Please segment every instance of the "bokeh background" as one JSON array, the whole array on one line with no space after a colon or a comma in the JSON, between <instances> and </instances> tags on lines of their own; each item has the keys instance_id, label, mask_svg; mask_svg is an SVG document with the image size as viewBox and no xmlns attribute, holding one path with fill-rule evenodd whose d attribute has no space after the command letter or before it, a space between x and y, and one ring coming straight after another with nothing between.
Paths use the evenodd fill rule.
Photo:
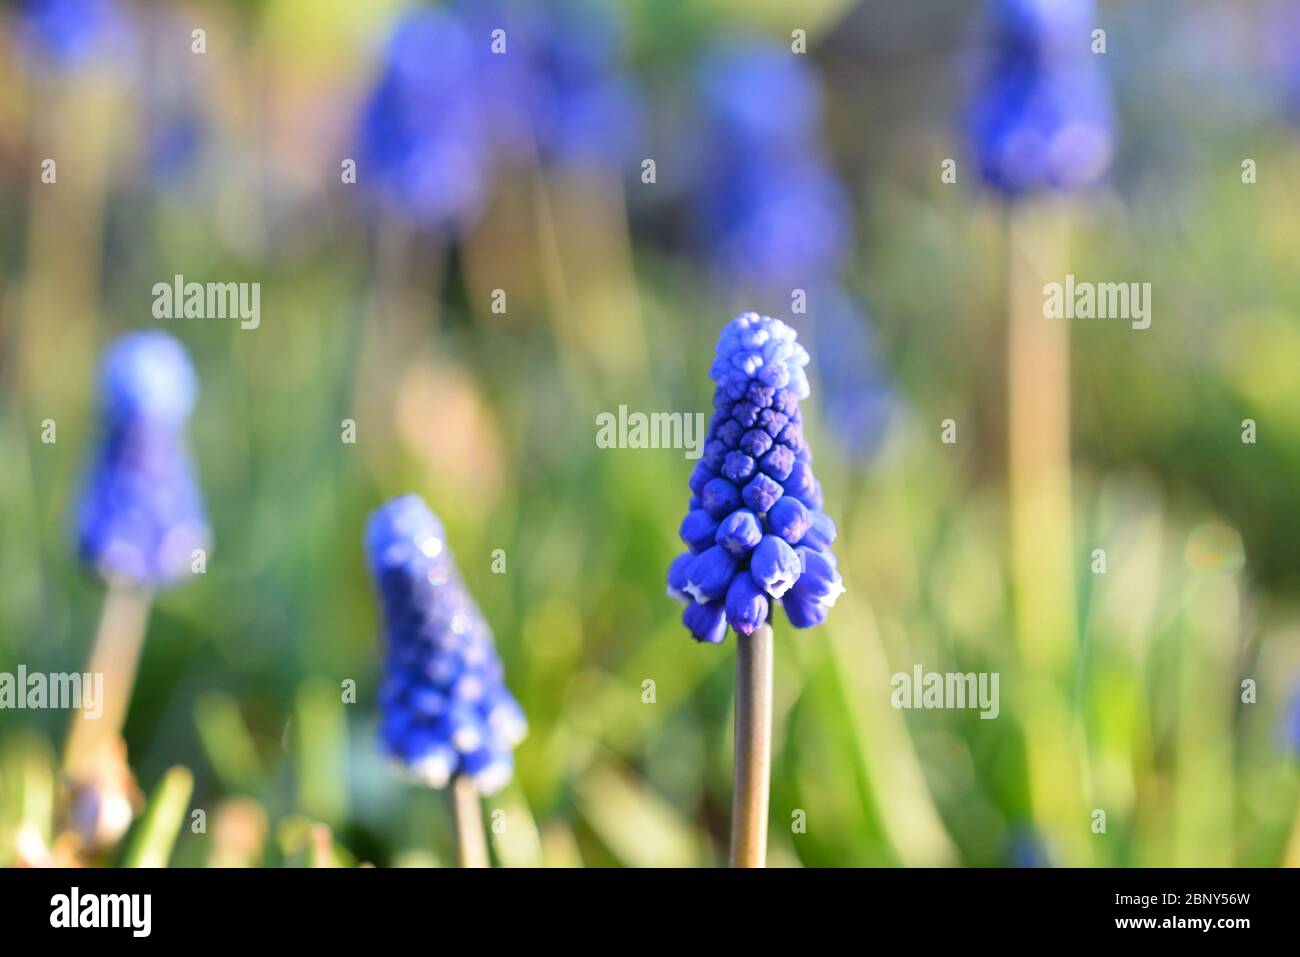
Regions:
<instances>
[{"instance_id":1,"label":"bokeh background","mask_svg":"<svg viewBox=\"0 0 1300 957\"><path fill-rule=\"evenodd\" d=\"M719 328L743 307L787 318L813 353L806 417L848 591L822 628L798 633L778 621L770 863L781 866L1299 864L1300 659L1300 19L1293 3L1101 2L1116 151L1106 177L1070 200L1068 270L1082 279L1152 283L1152 328L1076 320L1069 327L1070 528L1056 530L1074 557L1062 657L1042 674L1015 611L1036 582L1013 568L1007 444L1008 203L979 182L964 115L988 40L978 3L733 0L429 6L318 0L175 4L61 0L0 11L0 671L80 671L102 606L103 585L75 561L74 504L95 431L95 365L105 343L150 325L154 282L261 282L261 327L242 331L235 320L162 321L192 352L202 385L191 433L215 542L206 574L157 598L124 737L144 796L177 764L191 769L207 833L181 828L171 863L448 863L452 833L444 796L403 781L376 748L379 618L360 543L366 514L390 496L416 490L439 513L531 724L512 785L484 805L507 822L491 843L501 865L715 865L726 857L734 645L696 646L663 588L693 464L677 450L598 450L594 418L602 411L709 411L708 367ZM68 713L0 711L0 864L22 862L22 829L53 846L60 828L57 765ZM892 709L890 675L924 669L1000 673L1001 715ZM506 27L507 55L488 61L492 29ZM40 181L44 158L57 159L57 183ZM940 442L942 420L957 423L957 443ZM41 442L42 420L56 420L57 443ZM792 312L794 288L808 292L807 313Z\"/></svg>"}]
</instances>

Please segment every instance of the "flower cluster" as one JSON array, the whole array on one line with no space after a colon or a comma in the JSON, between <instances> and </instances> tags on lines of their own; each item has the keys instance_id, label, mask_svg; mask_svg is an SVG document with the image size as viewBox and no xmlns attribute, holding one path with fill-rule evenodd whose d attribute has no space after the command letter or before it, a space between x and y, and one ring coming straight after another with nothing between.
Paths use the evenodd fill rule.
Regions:
<instances>
[{"instance_id":1,"label":"flower cluster","mask_svg":"<svg viewBox=\"0 0 1300 957\"><path fill-rule=\"evenodd\" d=\"M417 8L402 16L392 33L382 63L380 76L363 108L359 133L358 162L364 173L362 181L371 184L383 214L421 226L453 232L470 226L481 210L488 188L487 134L475 76L477 58L473 42L459 20L443 9Z\"/></svg>"},{"instance_id":2,"label":"flower cluster","mask_svg":"<svg viewBox=\"0 0 1300 957\"><path fill-rule=\"evenodd\" d=\"M79 546L81 557L110 581L123 581L146 587L164 586L190 573L194 550L207 547L210 536L184 430L197 396L197 379L184 348L172 336L157 330L125 335L106 352L101 372L101 435L80 505Z\"/></svg>"},{"instance_id":3,"label":"flower cluster","mask_svg":"<svg viewBox=\"0 0 1300 957\"><path fill-rule=\"evenodd\" d=\"M365 535L368 559L380 596L386 628L387 659L380 699L382 710L381 738L385 747L415 777L432 787L443 788L455 774L469 775L481 794L491 794L508 782L513 772L513 749L527 734L524 714L505 686L502 666L489 627L460 578L439 521L417 495L407 495L388 502L372 515Z\"/></svg>"},{"instance_id":4,"label":"flower cluster","mask_svg":"<svg viewBox=\"0 0 1300 957\"><path fill-rule=\"evenodd\" d=\"M639 139L642 123L642 103L631 81L618 67L624 48L623 25L616 6L585 0L553 0L545 4L507 5L491 0L463 0L457 6L473 36L480 39L480 79L484 105L497 147L513 161L534 159L546 166L581 167L593 164L617 164Z\"/></svg>"},{"instance_id":5,"label":"flower cluster","mask_svg":"<svg viewBox=\"0 0 1300 957\"><path fill-rule=\"evenodd\" d=\"M1090 51L1093 5L1091 0L990 0L991 50L983 79L971 108L970 131L982 178L995 189L1009 196L1040 189L1067 189L1091 184L1105 172L1113 152L1112 110L1108 87L1097 56Z\"/></svg>"},{"instance_id":6,"label":"flower cluster","mask_svg":"<svg viewBox=\"0 0 1300 957\"><path fill-rule=\"evenodd\" d=\"M785 299L794 286L808 287L835 272L850 240L847 198L820 146L822 104L820 88L803 58L776 44L738 42L709 52L700 67L696 83L702 108L702 154L696 192L700 232L722 282L764 292L777 289Z\"/></svg>"},{"instance_id":7,"label":"flower cluster","mask_svg":"<svg viewBox=\"0 0 1300 957\"><path fill-rule=\"evenodd\" d=\"M116 0L28 0L22 6L17 32L22 50L29 57L42 60L55 67L74 69L91 63L129 56L134 39L129 7L125 7Z\"/></svg>"},{"instance_id":8,"label":"flower cluster","mask_svg":"<svg viewBox=\"0 0 1300 957\"><path fill-rule=\"evenodd\" d=\"M705 158L697 188L702 230L718 279L763 307L788 308L793 288L806 291L811 345L821 384L819 398L833 436L853 460L864 462L874 454L894 404L893 392L874 354L871 318L835 276L852 238L845 193L822 149L822 92L808 58L777 44L746 41L714 49L704 58L697 81L703 110Z\"/></svg>"},{"instance_id":9,"label":"flower cluster","mask_svg":"<svg viewBox=\"0 0 1300 957\"><path fill-rule=\"evenodd\" d=\"M639 125L639 105L627 81L619 76L616 59L621 55L618 24L609 8L571 0L508 12L498 5L478 0L441 9L417 8L403 15L392 33L377 80L364 105L359 129L358 160L363 182L372 184L384 215L455 235L473 225L486 203L493 167L499 159L536 158L539 162L559 164L614 160L631 142Z\"/></svg>"},{"instance_id":10,"label":"flower cluster","mask_svg":"<svg viewBox=\"0 0 1300 957\"><path fill-rule=\"evenodd\" d=\"M812 456L804 439L799 403L810 391L805 371L810 356L796 341L794 330L780 321L748 312L735 318L722 332L710 374L716 383L715 410L701 458L690 479L692 499L679 533L689 550L673 561L668 574L669 593L687 604L682 619L697 641L722 642L728 624L742 635L749 635L767 621L772 603L780 600L792 625L801 629L819 624L844 589L830 546L836 535L834 523L822 510L822 491L812 472Z\"/></svg>"}]
</instances>

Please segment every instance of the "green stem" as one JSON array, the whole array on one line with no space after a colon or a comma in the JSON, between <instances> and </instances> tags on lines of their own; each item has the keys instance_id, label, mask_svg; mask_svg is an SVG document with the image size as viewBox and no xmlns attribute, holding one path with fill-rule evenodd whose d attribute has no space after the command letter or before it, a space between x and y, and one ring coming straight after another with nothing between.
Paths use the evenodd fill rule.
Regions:
<instances>
[{"instance_id":1,"label":"green stem","mask_svg":"<svg viewBox=\"0 0 1300 957\"><path fill-rule=\"evenodd\" d=\"M193 787L193 774L184 766L174 766L167 771L151 798L146 811L123 862L125 867L166 867L178 834L183 824Z\"/></svg>"},{"instance_id":2,"label":"green stem","mask_svg":"<svg viewBox=\"0 0 1300 957\"><path fill-rule=\"evenodd\" d=\"M735 707L735 735L730 862L731 867L765 867L771 760L773 638L771 626L764 624L749 637L738 637Z\"/></svg>"},{"instance_id":3,"label":"green stem","mask_svg":"<svg viewBox=\"0 0 1300 957\"><path fill-rule=\"evenodd\" d=\"M94 644L87 668L93 682L102 675L102 710L97 720L82 712L75 715L64 757L64 770L71 779L93 779L99 770L107 749L120 735L125 722L145 636L151 598L147 591L132 586L119 584L109 586L106 592Z\"/></svg>"},{"instance_id":4,"label":"green stem","mask_svg":"<svg viewBox=\"0 0 1300 957\"><path fill-rule=\"evenodd\" d=\"M473 780L465 775L457 775L452 779L451 790L453 814L456 836L456 848L457 866L464 868L485 868L490 866L483 824L480 799Z\"/></svg>"}]
</instances>

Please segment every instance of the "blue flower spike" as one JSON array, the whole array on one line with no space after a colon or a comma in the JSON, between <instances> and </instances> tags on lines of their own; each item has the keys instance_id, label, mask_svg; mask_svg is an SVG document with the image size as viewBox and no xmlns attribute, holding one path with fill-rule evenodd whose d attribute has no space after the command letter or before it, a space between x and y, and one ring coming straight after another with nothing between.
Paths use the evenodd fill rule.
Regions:
<instances>
[{"instance_id":1,"label":"blue flower spike","mask_svg":"<svg viewBox=\"0 0 1300 957\"><path fill-rule=\"evenodd\" d=\"M851 224L845 212L851 205L821 143L822 93L815 70L779 43L743 40L722 44L707 52L697 72L695 85L703 134L699 148L695 204L699 237L722 286L786 300L792 287L813 285L839 267L851 242Z\"/></svg>"},{"instance_id":2,"label":"blue flower spike","mask_svg":"<svg viewBox=\"0 0 1300 957\"><path fill-rule=\"evenodd\" d=\"M379 75L363 106L358 133L358 169L381 216L440 234L458 235L473 226L485 204L490 185L489 129L485 119L474 41L460 21L447 9L418 8L403 14L394 27L380 65Z\"/></svg>"},{"instance_id":3,"label":"blue flower spike","mask_svg":"<svg viewBox=\"0 0 1300 957\"><path fill-rule=\"evenodd\" d=\"M194 472L185 428L198 395L198 380L185 349L172 336L157 330L131 333L115 341L105 353L100 372L99 433L79 503L77 531L79 557L107 583L101 619L87 672L114 673L116 680L105 686L99 720L74 720L64 755L63 772L71 791L71 824L89 848L103 848L117 842L131 822L133 783L121 730L130 704L136 668L145 639L152 594L193 574L196 550L209 548L211 536Z\"/></svg>"},{"instance_id":4,"label":"blue flower spike","mask_svg":"<svg viewBox=\"0 0 1300 957\"><path fill-rule=\"evenodd\" d=\"M371 514L366 533L367 557L381 602L387 645L387 658L380 695L382 744L412 777L433 788L444 788L459 775L471 780L480 795L493 794L513 776L513 748L527 736L527 725L523 712L504 684L504 672L488 625L460 577L440 522L419 496L406 494L387 503Z\"/></svg>"},{"instance_id":5,"label":"blue flower spike","mask_svg":"<svg viewBox=\"0 0 1300 957\"><path fill-rule=\"evenodd\" d=\"M1097 25L1093 0L990 0L988 7L992 48L968 118L972 144L983 180L1008 198L1040 190L1067 190L1092 184L1106 171L1114 150L1113 116L1109 90L1101 65L1105 58L1091 53L1091 33Z\"/></svg>"},{"instance_id":6,"label":"blue flower spike","mask_svg":"<svg viewBox=\"0 0 1300 957\"><path fill-rule=\"evenodd\" d=\"M682 523L681 536L688 550L676 558L668 571L668 593L686 605L682 621L697 640L714 644L724 640L728 626L747 637L768 621L773 608L780 603L793 626L803 629L821 623L845 587L830 548L835 536L835 524L822 511L822 493L811 469L812 455L803 437L800 401L811 393L805 371L809 358L791 327L778 320L748 312L735 318L722 332L710 374L716 384L713 415L701 460L689 484L699 499Z\"/></svg>"},{"instance_id":7,"label":"blue flower spike","mask_svg":"<svg viewBox=\"0 0 1300 957\"><path fill-rule=\"evenodd\" d=\"M105 354L100 374L101 432L80 505L78 534L80 557L111 583L129 584L151 590L173 584L191 574L195 550L209 547L210 534L186 436L186 425L197 398L198 381L185 349L169 334L154 330L129 334L116 341Z\"/></svg>"}]
</instances>

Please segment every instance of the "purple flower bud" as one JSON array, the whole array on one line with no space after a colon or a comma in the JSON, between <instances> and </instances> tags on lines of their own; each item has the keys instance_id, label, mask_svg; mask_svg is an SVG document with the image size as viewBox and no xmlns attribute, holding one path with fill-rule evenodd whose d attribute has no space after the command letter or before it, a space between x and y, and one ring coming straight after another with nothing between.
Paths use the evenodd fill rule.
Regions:
<instances>
[{"instance_id":1,"label":"purple flower bud","mask_svg":"<svg viewBox=\"0 0 1300 957\"><path fill-rule=\"evenodd\" d=\"M767 515L768 525L772 532L791 545L798 545L812 524L812 515L799 500L791 496L784 496L770 509Z\"/></svg>"},{"instance_id":2,"label":"purple flower bud","mask_svg":"<svg viewBox=\"0 0 1300 957\"><path fill-rule=\"evenodd\" d=\"M743 488L742 497L745 504L758 513L766 513L783 494L782 486L769 476L759 473Z\"/></svg>"},{"instance_id":3,"label":"purple flower bud","mask_svg":"<svg viewBox=\"0 0 1300 957\"><path fill-rule=\"evenodd\" d=\"M720 545L715 545L695 556L688 569L687 582L684 591L698 602L707 602L723 597L737 566L735 557Z\"/></svg>"},{"instance_id":4,"label":"purple flower bud","mask_svg":"<svg viewBox=\"0 0 1300 957\"><path fill-rule=\"evenodd\" d=\"M718 530L718 521L703 509L690 511L682 522L679 532L681 539L694 552L698 552L710 546L713 542Z\"/></svg>"},{"instance_id":5,"label":"purple flower bud","mask_svg":"<svg viewBox=\"0 0 1300 957\"><path fill-rule=\"evenodd\" d=\"M688 580L689 566L695 557L694 553L688 551L677 556L670 565L667 577L667 591L670 596L684 603L690 602L692 599L686 591Z\"/></svg>"},{"instance_id":6,"label":"purple flower bud","mask_svg":"<svg viewBox=\"0 0 1300 957\"><path fill-rule=\"evenodd\" d=\"M732 411L732 417L742 428L747 429L754 427L759 420L760 408L747 400L736 404Z\"/></svg>"},{"instance_id":7,"label":"purple flower bud","mask_svg":"<svg viewBox=\"0 0 1300 957\"><path fill-rule=\"evenodd\" d=\"M797 581L783 599L782 604L791 623L798 628L807 628L821 623L844 589L841 576L824 554L801 547L798 552L803 569Z\"/></svg>"},{"instance_id":8,"label":"purple flower bud","mask_svg":"<svg viewBox=\"0 0 1300 957\"><path fill-rule=\"evenodd\" d=\"M710 471L716 473L720 470L728 452L726 445L720 439L712 439L705 443L701 461Z\"/></svg>"},{"instance_id":9,"label":"purple flower bud","mask_svg":"<svg viewBox=\"0 0 1300 957\"><path fill-rule=\"evenodd\" d=\"M778 482L784 481L789 475L795 463L794 453L787 447L783 445L777 445L762 459L761 466L763 472Z\"/></svg>"},{"instance_id":10,"label":"purple flower bud","mask_svg":"<svg viewBox=\"0 0 1300 957\"><path fill-rule=\"evenodd\" d=\"M818 551L828 549L836 539L837 529L832 519L824 513L819 511L812 511L811 516L811 524L799 544Z\"/></svg>"},{"instance_id":11,"label":"purple flower bud","mask_svg":"<svg viewBox=\"0 0 1300 957\"><path fill-rule=\"evenodd\" d=\"M801 571L798 584L800 593L824 602L829 608L844 590L841 576L833 560L828 553L816 551L805 547L795 549L801 563Z\"/></svg>"},{"instance_id":12,"label":"purple flower bud","mask_svg":"<svg viewBox=\"0 0 1300 957\"><path fill-rule=\"evenodd\" d=\"M797 461L792 465L790 473L783 483L786 494L790 495L813 507L810 501L815 495L815 480L810 463L803 461Z\"/></svg>"},{"instance_id":13,"label":"purple flower bud","mask_svg":"<svg viewBox=\"0 0 1300 957\"><path fill-rule=\"evenodd\" d=\"M827 607L814 599L810 599L796 593L793 588L782 600L782 606L790 623L796 628L804 629L818 625L824 621L828 611Z\"/></svg>"},{"instance_id":14,"label":"purple flower bud","mask_svg":"<svg viewBox=\"0 0 1300 957\"><path fill-rule=\"evenodd\" d=\"M754 459L740 450L728 453L721 471L723 476L738 484L743 484L753 475L756 467Z\"/></svg>"},{"instance_id":15,"label":"purple flower bud","mask_svg":"<svg viewBox=\"0 0 1300 957\"><path fill-rule=\"evenodd\" d=\"M716 477L716 473L703 459L696 463L688 482L690 490L696 495L702 495L705 487L710 481Z\"/></svg>"},{"instance_id":16,"label":"purple flower bud","mask_svg":"<svg viewBox=\"0 0 1300 957\"><path fill-rule=\"evenodd\" d=\"M762 537L762 529L757 515L747 510L737 510L723 520L717 528L716 543L739 558L744 556L758 544Z\"/></svg>"},{"instance_id":17,"label":"purple flower bud","mask_svg":"<svg viewBox=\"0 0 1300 957\"><path fill-rule=\"evenodd\" d=\"M720 519L740 505L741 501L741 494L735 485L727 479L719 477L712 480L705 485L702 495L702 506L711 515Z\"/></svg>"},{"instance_id":18,"label":"purple flower bud","mask_svg":"<svg viewBox=\"0 0 1300 957\"><path fill-rule=\"evenodd\" d=\"M762 457L771 447L773 443L773 438L761 429L752 429L744 434L741 439L739 445L740 450L756 459Z\"/></svg>"},{"instance_id":19,"label":"purple flower bud","mask_svg":"<svg viewBox=\"0 0 1300 957\"><path fill-rule=\"evenodd\" d=\"M772 409L764 409L759 417L758 426L771 437L775 439L781 434L788 422L787 416L779 411Z\"/></svg>"},{"instance_id":20,"label":"purple flower bud","mask_svg":"<svg viewBox=\"0 0 1300 957\"><path fill-rule=\"evenodd\" d=\"M725 637L727 624L725 617L724 604L721 600L705 603L693 603L687 606L683 613L682 621L698 641L714 644L721 643Z\"/></svg>"},{"instance_id":21,"label":"purple flower bud","mask_svg":"<svg viewBox=\"0 0 1300 957\"><path fill-rule=\"evenodd\" d=\"M748 570L737 573L728 589L725 606L727 621L739 634L749 636L766 621L769 611L769 600Z\"/></svg>"},{"instance_id":22,"label":"purple flower bud","mask_svg":"<svg viewBox=\"0 0 1300 957\"><path fill-rule=\"evenodd\" d=\"M788 543L774 535L765 535L751 555L750 570L755 580L774 598L781 598L791 587L800 575L801 565L798 555Z\"/></svg>"},{"instance_id":23,"label":"purple flower bud","mask_svg":"<svg viewBox=\"0 0 1300 957\"><path fill-rule=\"evenodd\" d=\"M721 440L728 449L735 449L745 429L739 422L734 419L730 419L719 427L716 434L718 439Z\"/></svg>"}]
</instances>

